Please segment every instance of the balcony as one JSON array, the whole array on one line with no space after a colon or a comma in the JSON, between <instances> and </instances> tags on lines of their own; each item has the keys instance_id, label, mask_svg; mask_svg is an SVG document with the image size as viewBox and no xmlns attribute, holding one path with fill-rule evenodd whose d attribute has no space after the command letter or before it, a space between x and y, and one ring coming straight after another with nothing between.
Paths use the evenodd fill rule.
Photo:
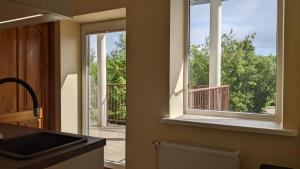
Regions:
<instances>
[{"instance_id":1,"label":"balcony","mask_svg":"<svg viewBox=\"0 0 300 169\"><path fill-rule=\"evenodd\" d=\"M195 85L197 86L193 86L189 87L188 96L189 101L188 102L188 108L193 109L212 110L225 111L229 111L230 107L229 96L229 86L225 85L217 87L210 87L203 85Z\"/></svg>"},{"instance_id":2,"label":"balcony","mask_svg":"<svg viewBox=\"0 0 300 169\"><path fill-rule=\"evenodd\" d=\"M108 118L107 120L109 124L125 125L126 123L126 84L108 84L107 87L107 96L108 96L107 100L108 110L107 109L108 114Z\"/></svg>"},{"instance_id":3,"label":"balcony","mask_svg":"<svg viewBox=\"0 0 300 169\"><path fill-rule=\"evenodd\" d=\"M106 87L106 103L104 104L106 108L104 113L106 113L105 117L107 122L106 125L102 125L100 122L102 116L99 107L99 96L98 98L99 86L93 81L90 85L90 103L89 107L90 115L90 120L89 135L91 136L105 138L107 139L107 144L105 148L104 158L106 162L111 162L117 164L124 165L125 161L125 144L126 122L126 113L127 115L126 106L126 84L108 84Z\"/></svg>"}]
</instances>

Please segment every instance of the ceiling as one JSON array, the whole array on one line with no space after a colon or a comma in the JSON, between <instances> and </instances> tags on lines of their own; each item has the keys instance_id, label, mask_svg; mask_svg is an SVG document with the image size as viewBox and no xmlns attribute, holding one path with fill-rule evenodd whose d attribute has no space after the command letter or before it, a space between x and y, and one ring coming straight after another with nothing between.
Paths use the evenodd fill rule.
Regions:
<instances>
[{"instance_id":1,"label":"ceiling","mask_svg":"<svg viewBox=\"0 0 300 169\"><path fill-rule=\"evenodd\" d=\"M75 16L72 19L70 16L70 10L72 7L71 0L64 0L65 3L58 3L62 1L61 0L42 1L47 3L37 3L38 2L43 2L39 0L34 1L36 3L28 4L24 3L30 1L10 0L0 0L0 30L1 29L31 24L35 24L44 22L48 22L58 20L68 20L82 24L102 21L126 18L126 8L115 9L106 11L87 14ZM1 22L6 21L13 19L36 15L39 14L43 14L43 16L41 17L34 18L18 21L3 24ZM47 4L51 2L51 5ZM67 9L64 12L63 9Z\"/></svg>"},{"instance_id":2,"label":"ceiling","mask_svg":"<svg viewBox=\"0 0 300 169\"><path fill-rule=\"evenodd\" d=\"M33 15L38 14L41 12L39 11L27 8L14 4L0 1L0 22L3 21L9 20L26 16L30 16Z\"/></svg>"},{"instance_id":3,"label":"ceiling","mask_svg":"<svg viewBox=\"0 0 300 169\"><path fill-rule=\"evenodd\" d=\"M117 19L126 18L126 8L119 8L121 9L117 9L100 12L93 13L82 15L75 16L71 19L74 23L75 22L82 24L96 22L110 20Z\"/></svg>"},{"instance_id":4,"label":"ceiling","mask_svg":"<svg viewBox=\"0 0 300 169\"><path fill-rule=\"evenodd\" d=\"M64 0L62 4L61 2L60 4L61 0L56 0L46 1L42 0L28 1L20 0L0 0L0 29L4 29L19 26L31 24L36 24L40 23L53 21L65 19L71 16L72 6L71 0ZM15 19L36 15L38 14L42 14L42 16L32 18L24 20L20 20L12 22L5 23L1 23L1 22L10 20ZM31 2L33 3L28 3Z\"/></svg>"}]
</instances>

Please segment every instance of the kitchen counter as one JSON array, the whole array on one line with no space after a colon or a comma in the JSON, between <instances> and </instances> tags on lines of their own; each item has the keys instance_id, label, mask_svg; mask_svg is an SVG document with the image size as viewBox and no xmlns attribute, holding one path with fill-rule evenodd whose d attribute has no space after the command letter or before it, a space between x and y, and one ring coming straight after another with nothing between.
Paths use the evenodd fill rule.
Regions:
<instances>
[{"instance_id":1,"label":"kitchen counter","mask_svg":"<svg viewBox=\"0 0 300 169\"><path fill-rule=\"evenodd\" d=\"M104 147L106 143L105 139L83 136L88 139L86 142L80 143L56 150L38 156L38 157L22 160L20 160L0 155L0 169L37 169L46 168L60 163L79 156L97 149ZM0 124L0 130L6 139L8 139L36 133L43 131L49 132L48 130L44 130L25 127L7 124ZM99 160L101 160L100 158L99 156Z\"/></svg>"}]
</instances>

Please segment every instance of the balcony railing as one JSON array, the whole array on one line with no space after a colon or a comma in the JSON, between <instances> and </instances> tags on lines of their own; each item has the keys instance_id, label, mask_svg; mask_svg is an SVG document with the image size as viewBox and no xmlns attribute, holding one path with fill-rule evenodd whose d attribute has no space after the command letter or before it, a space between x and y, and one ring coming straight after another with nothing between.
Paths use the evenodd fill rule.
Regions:
<instances>
[{"instance_id":1,"label":"balcony railing","mask_svg":"<svg viewBox=\"0 0 300 169\"><path fill-rule=\"evenodd\" d=\"M212 110L227 111L230 109L229 98L229 86L225 85L217 87L211 87L199 85L189 87L188 96L188 108L193 109ZM111 124L117 124L126 125L126 117L127 113L126 108L126 84L107 84L107 121ZM98 124L98 118L97 97L91 97L95 99L90 99L90 104L91 108L94 108L94 113L92 113L95 117L91 119L93 123ZM97 91L97 86L91 85L95 92Z\"/></svg>"},{"instance_id":2,"label":"balcony railing","mask_svg":"<svg viewBox=\"0 0 300 169\"><path fill-rule=\"evenodd\" d=\"M215 87L210 87L198 85L199 86L193 86L189 88L188 95L188 107L191 109L214 110L223 111L228 111L230 107L229 100L229 87L230 86L226 85Z\"/></svg>"},{"instance_id":3,"label":"balcony railing","mask_svg":"<svg viewBox=\"0 0 300 169\"><path fill-rule=\"evenodd\" d=\"M126 110L126 84L108 84L107 87L107 96L108 114L108 121L109 123L118 124L125 124L126 120L127 111Z\"/></svg>"},{"instance_id":4,"label":"balcony railing","mask_svg":"<svg viewBox=\"0 0 300 169\"><path fill-rule=\"evenodd\" d=\"M107 111L106 109L108 123L113 124L125 124L127 111L126 110L126 85L124 84L108 84L107 87ZM98 109L98 100L99 88L95 81L91 81L90 84L89 106L90 120L90 124L93 125L99 125L99 119L100 113Z\"/></svg>"}]
</instances>

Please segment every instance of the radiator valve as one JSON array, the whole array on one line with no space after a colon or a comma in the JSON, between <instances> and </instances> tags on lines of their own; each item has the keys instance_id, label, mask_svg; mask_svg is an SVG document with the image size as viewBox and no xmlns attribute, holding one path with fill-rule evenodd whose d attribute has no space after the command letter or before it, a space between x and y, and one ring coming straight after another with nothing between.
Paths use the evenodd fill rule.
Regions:
<instances>
[{"instance_id":1,"label":"radiator valve","mask_svg":"<svg viewBox=\"0 0 300 169\"><path fill-rule=\"evenodd\" d=\"M152 141L152 145L155 150L158 151L160 146L160 142L158 141Z\"/></svg>"}]
</instances>

